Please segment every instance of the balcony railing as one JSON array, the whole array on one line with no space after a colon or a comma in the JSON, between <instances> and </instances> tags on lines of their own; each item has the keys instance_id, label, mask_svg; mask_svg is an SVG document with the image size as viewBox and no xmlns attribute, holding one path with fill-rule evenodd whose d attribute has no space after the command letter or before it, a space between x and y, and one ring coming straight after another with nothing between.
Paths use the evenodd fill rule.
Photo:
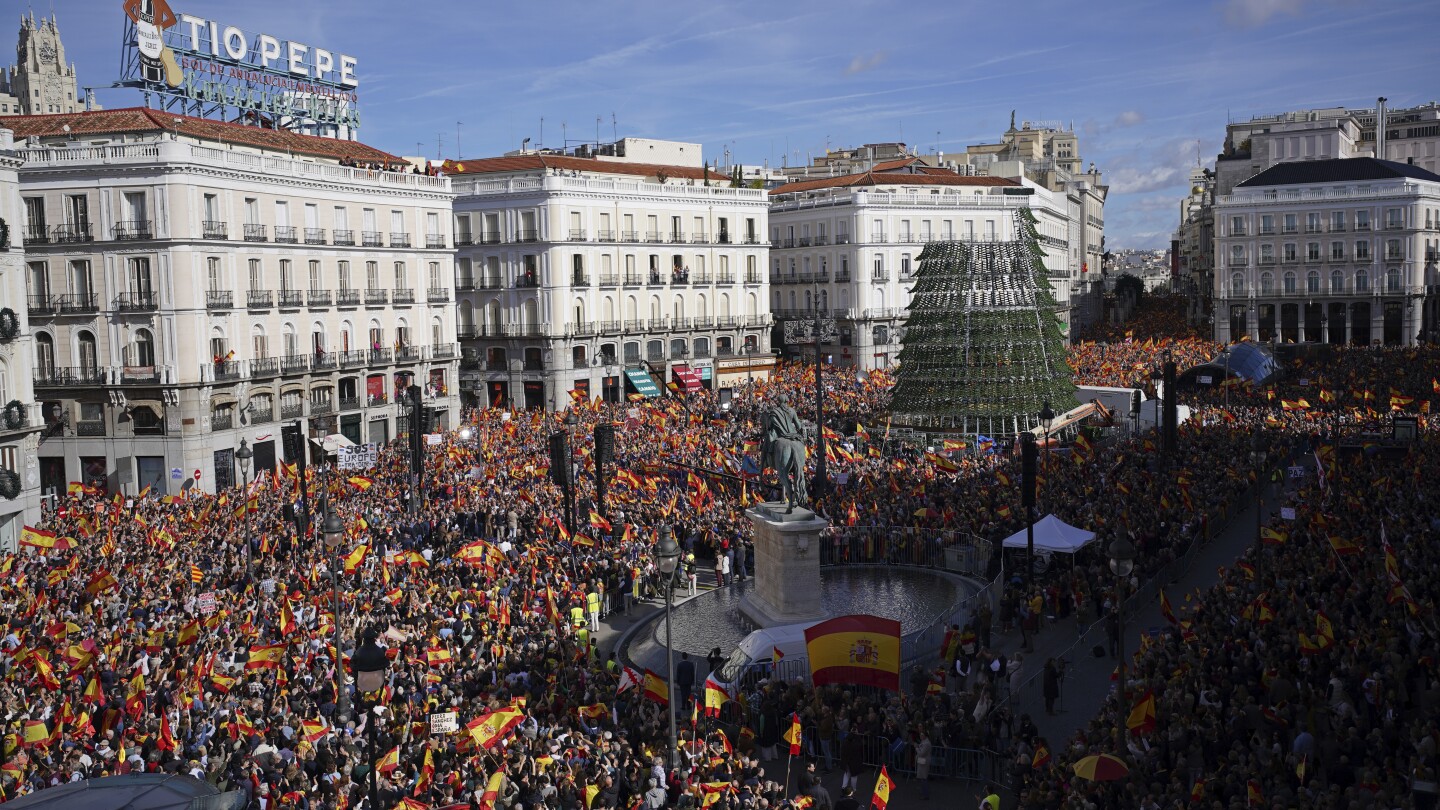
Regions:
<instances>
[{"instance_id":1,"label":"balcony railing","mask_svg":"<svg viewBox=\"0 0 1440 810\"><path fill-rule=\"evenodd\" d=\"M274 242L279 243L293 244L298 242L297 229L293 226L275 226Z\"/></svg>"},{"instance_id":2,"label":"balcony railing","mask_svg":"<svg viewBox=\"0 0 1440 810\"><path fill-rule=\"evenodd\" d=\"M267 290L252 290L247 293L247 306L251 309L270 309L273 305L272 292Z\"/></svg>"},{"instance_id":3,"label":"balcony railing","mask_svg":"<svg viewBox=\"0 0 1440 810\"><path fill-rule=\"evenodd\" d=\"M362 366L366 364L367 360L367 352L364 350L350 350L339 353L339 362L342 367L348 368Z\"/></svg>"},{"instance_id":4,"label":"balcony railing","mask_svg":"<svg viewBox=\"0 0 1440 810\"><path fill-rule=\"evenodd\" d=\"M516 278L514 284L515 288L533 288L538 287L538 279L533 275L521 275Z\"/></svg>"},{"instance_id":5,"label":"balcony railing","mask_svg":"<svg viewBox=\"0 0 1440 810\"><path fill-rule=\"evenodd\" d=\"M702 316L694 318L694 328L699 329L709 329L714 328L715 321L713 316Z\"/></svg>"},{"instance_id":6,"label":"balcony railing","mask_svg":"<svg viewBox=\"0 0 1440 810\"><path fill-rule=\"evenodd\" d=\"M646 242L651 243L663 243L664 241L661 231L650 231L646 233Z\"/></svg>"},{"instance_id":7,"label":"balcony railing","mask_svg":"<svg viewBox=\"0 0 1440 810\"><path fill-rule=\"evenodd\" d=\"M485 231L480 234L477 244L488 245L501 244L501 234L497 231Z\"/></svg>"},{"instance_id":8,"label":"balcony railing","mask_svg":"<svg viewBox=\"0 0 1440 810\"><path fill-rule=\"evenodd\" d=\"M215 380L235 380L240 378L241 374L241 365L239 361L222 361L213 364L213 375Z\"/></svg>"},{"instance_id":9,"label":"balcony railing","mask_svg":"<svg viewBox=\"0 0 1440 810\"><path fill-rule=\"evenodd\" d=\"M325 245L325 229L306 227L304 233L304 240L307 245Z\"/></svg>"},{"instance_id":10,"label":"balcony railing","mask_svg":"<svg viewBox=\"0 0 1440 810\"><path fill-rule=\"evenodd\" d=\"M88 293L75 293L56 296L56 303L59 315L76 315L93 314L99 311L97 295Z\"/></svg>"},{"instance_id":11,"label":"balcony railing","mask_svg":"<svg viewBox=\"0 0 1440 810\"><path fill-rule=\"evenodd\" d=\"M518 229L516 232L516 241L523 243L531 243L539 241L538 229Z\"/></svg>"},{"instance_id":12,"label":"balcony railing","mask_svg":"<svg viewBox=\"0 0 1440 810\"><path fill-rule=\"evenodd\" d=\"M837 245L850 244L850 237L848 233L837 233L835 236L835 244Z\"/></svg>"},{"instance_id":13,"label":"balcony railing","mask_svg":"<svg viewBox=\"0 0 1440 810\"><path fill-rule=\"evenodd\" d=\"M758 235L754 234L747 234L744 239L744 244L751 245L759 245ZM821 241L817 240L816 244L825 244Z\"/></svg>"},{"instance_id":14,"label":"balcony railing","mask_svg":"<svg viewBox=\"0 0 1440 810\"><path fill-rule=\"evenodd\" d=\"M318 289L312 289L307 291L306 298L308 306L312 308L328 308L331 304L332 298L330 290Z\"/></svg>"},{"instance_id":15,"label":"balcony railing","mask_svg":"<svg viewBox=\"0 0 1440 810\"><path fill-rule=\"evenodd\" d=\"M373 348L368 351L367 357L367 361L371 366L382 365L386 365L392 363L392 350L388 348Z\"/></svg>"},{"instance_id":16,"label":"balcony railing","mask_svg":"<svg viewBox=\"0 0 1440 810\"><path fill-rule=\"evenodd\" d=\"M474 276L458 276L455 283L455 287L457 291L471 291L476 289Z\"/></svg>"},{"instance_id":17,"label":"balcony railing","mask_svg":"<svg viewBox=\"0 0 1440 810\"><path fill-rule=\"evenodd\" d=\"M367 247L383 247L382 233L373 231L362 231L361 236L362 246Z\"/></svg>"},{"instance_id":18,"label":"balcony railing","mask_svg":"<svg viewBox=\"0 0 1440 810\"><path fill-rule=\"evenodd\" d=\"M300 418L304 416L304 411L305 407L303 402L284 404L281 405L280 414L282 420L287 420Z\"/></svg>"},{"instance_id":19,"label":"balcony railing","mask_svg":"<svg viewBox=\"0 0 1440 810\"><path fill-rule=\"evenodd\" d=\"M728 232L722 231L716 236L715 243L725 245L732 244L731 237Z\"/></svg>"},{"instance_id":20,"label":"balcony railing","mask_svg":"<svg viewBox=\"0 0 1440 810\"><path fill-rule=\"evenodd\" d=\"M573 273L572 275L571 286L577 288L584 288L590 286L590 279L582 273Z\"/></svg>"},{"instance_id":21,"label":"balcony railing","mask_svg":"<svg viewBox=\"0 0 1440 810\"><path fill-rule=\"evenodd\" d=\"M23 246L48 244L50 241L50 237L43 226L37 226L25 233L23 239Z\"/></svg>"},{"instance_id":22,"label":"balcony railing","mask_svg":"<svg viewBox=\"0 0 1440 810\"><path fill-rule=\"evenodd\" d=\"M692 244L704 244L708 243L708 234L702 230L697 232L692 232L690 240Z\"/></svg>"},{"instance_id":23,"label":"balcony railing","mask_svg":"<svg viewBox=\"0 0 1440 810\"><path fill-rule=\"evenodd\" d=\"M304 293L298 290L281 290L279 293L279 303L282 308L297 308L304 305Z\"/></svg>"},{"instance_id":24,"label":"balcony railing","mask_svg":"<svg viewBox=\"0 0 1440 810\"><path fill-rule=\"evenodd\" d=\"M88 437L102 437L107 435L106 428L106 423L103 421L77 421L75 425L75 431L77 436Z\"/></svg>"},{"instance_id":25,"label":"balcony railing","mask_svg":"<svg viewBox=\"0 0 1440 810\"><path fill-rule=\"evenodd\" d=\"M435 359L449 359L454 358L457 354L458 345L451 343L445 343L432 346L432 357Z\"/></svg>"},{"instance_id":26,"label":"balcony railing","mask_svg":"<svg viewBox=\"0 0 1440 810\"><path fill-rule=\"evenodd\" d=\"M337 229L332 232L332 244L339 246L354 246L355 242L354 234L353 230L345 229Z\"/></svg>"},{"instance_id":27,"label":"balcony railing","mask_svg":"<svg viewBox=\"0 0 1440 810\"><path fill-rule=\"evenodd\" d=\"M342 412L358 410L362 407L362 401L357 397L341 397L339 401L339 408Z\"/></svg>"},{"instance_id":28,"label":"balcony railing","mask_svg":"<svg viewBox=\"0 0 1440 810\"><path fill-rule=\"evenodd\" d=\"M56 313L58 309L58 302L54 297L47 295L30 295L28 298L28 304L27 308L28 312L31 316L37 316L52 315Z\"/></svg>"},{"instance_id":29,"label":"balcony railing","mask_svg":"<svg viewBox=\"0 0 1440 810\"><path fill-rule=\"evenodd\" d=\"M443 234L426 234L426 249L442 249L446 248L446 241Z\"/></svg>"},{"instance_id":30,"label":"balcony railing","mask_svg":"<svg viewBox=\"0 0 1440 810\"><path fill-rule=\"evenodd\" d=\"M485 276L477 279L477 289L484 290L497 290L503 288L503 282L501 276Z\"/></svg>"},{"instance_id":31,"label":"balcony railing","mask_svg":"<svg viewBox=\"0 0 1440 810\"><path fill-rule=\"evenodd\" d=\"M153 238L152 220L132 220L117 222L112 228L113 238L118 241L131 240L148 240Z\"/></svg>"},{"instance_id":32,"label":"balcony railing","mask_svg":"<svg viewBox=\"0 0 1440 810\"><path fill-rule=\"evenodd\" d=\"M213 412L210 424L212 430L227 430L233 428L234 418L233 409L228 408L222 412Z\"/></svg>"},{"instance_id":33,"label":"balcony railing","mask_svg":"<svg viewBox=\"0 0 1440 810\"><path fill-rule=\"evenodd\" d=\"M90 222L71 225L57 225L52 230L52 241L58 243L79 243L93 241Z\"/></svg>"},{"instance_id":34,"label":"balcony railing","mask_svg":"<svg viewBox=\"0 0 1440 810\"><path fill-rule=\"evenodd\" d=\"M384 305L388 303L388 290L367 289L365 292L364 301L367 306L371 306Z\"/></svg>"},{"instance_id":35,"label":"balcony railing","mask_svg":"<svg viewBox=\"0 0 1440 810\"><path fill-rule=\"evenodd\" d=\"M583 229L569 229L569 241L576 242L582 242L587 240L587 232Z\"/></svg>"},{"instance_id":36,"label":"balcony railing","mask_svg":"<svg viewBox=\"0 0 1440 810\"><path fill-rule=\"evenodd\" d=\"M417 362L423 359L423 352L421 347L415 346L401 346L395 350L395 361L404 363Z\"/></svg>"},{"instance_id":37,"label":"balcony railing","mask_svg":"<svg viewBox=\"0 0 1440 810\"><path fill-rule=\"evenodd\" d=\"M597 321L597 328L599 333L604 334L611 334L620 332L622 329L622 324L620 321L608 320Z\"/></svg>"},{"instance_id":38,"label":"balcony railing","mask_svg":"<svg viewBox=\"0 0 1440 810\"><path fill-rule=\"evenodd\" d=\"M471 233L467 232L457 232L455 236L455 247L474 245L474 239Z\"/></svg>"},{"instance_id":39,"label":"balcony railing","mask_svg":"<svg viewBox=\"0 0 1440 810\"><path fill-rule=\"evenodd\" d=\"M415 290L408 288L397 288L392 291L392 300L395 305L409 305L415 303Z\"/></svg>"},{"instance_id":40,"label":"balcony railing","mask_svg":"<svg viewBox=\"0 0 1440 810\"><path fill-rule=\"evenodd\" d=\"M391 232L389 235L390 247L397 248L408 248L412 247L410 233Z\"/></svg>"},{"instance_id":41,"label":"balcony railing","mask_svg":"<svg viewBox=\"0 0 1440 810\"><path fill-rule=\"evenodd\" d=\"M338 367L340 358L340 353L336 352L321 352L317 351L312 360L312 369L319 371L324 370L331 370Z\"/></svg>"},{"instance_id":42,"label":"balcony railing","mask_svg":"<svg viewBox=\"0 0 1440 810\"><path fill-rule=\"evenodd\" d=\"M263 242L268 240L266 226L262 224L245 224L243 227L244 241Z\"/></svg>"},{"instance_id":43,"label":"balcony railing","mask_svg":"<svg viewBox=\"0 0 1440 810\"><path fill-rule=\"evenodd\" d=\"M228 290L210 290L206 292L206 308L211 310L230 309L233 307L233 292Z\"/></svg>"},{"instance_id":44,"label":"balcony railing","mask_svg":"<svg viewBox=\"0 0 1440 810\"><path fill-rule=\"evenodd\" d=\"M620 242L640 242L638 231L631 231L622 231L620 237Z\"/></svg>"},{"instance_id":45,"label":"balcony railing","mask_svg":"<svg viewBox=\"0 0 1440 810\"><path fill-rule=\"evenodd\" d=\"M250 415L250 420L252 424L261 424L273 422L275 418L274 412L273 407L263 409L255 408Z\"/></svg>"},{"instance_id":46,"label":"balcony railing","mask_svg":"<svg viewBox=\"0 0 1440 810\"><path fill-rule=\"evenodd\" d=\"M115 309L122 312L154 312L158 307L158 296L153 292L127 292L118 295L114 303Z\"/></svg>"},{"instance_id":47,"label":"balcony railing","mask_svg":"<svg viewBox=\"0 0 1440 810\"><path fill-rule=\"evenodd\" d=\"M270 357L252 359L250 362L250 373L252 377L265 376L274 376L279 374L280 362L280 358Z\"/></svg>"},{"instance_id":48,"label":"balcony railing","mask_svg":"<svg viewBox=\"0 0 1440 810\"><path fill-rule=\"evenodd\" d=\"M281 358L281 366L283 373L288 374L301 373L309 370L309 355L300 354L298 355L287 355Z\"/></svg>"},{"instance_id":49,"label":"balcony railing","mask_svg":"<svg viewBox=\"0 0 1440 810\"><path fill-rule=\"evenodd\" d=\"M614 230L600 230L596 232L595 241L600 242L611 242L615 241L616 233Z\"/></svg>"},{"instance_id":50,"label":"balcony railing","mask_svg":"<svg viewBox=\"0 0 1440 810\"><path fill-rule=\"evenodd\" d=\"M671 232L669 236L669 240L671 243L680 244L686 242L683 233L679 232Z\"/></svg>"},{"instance_id":51,"label":"balcony railing","mask_svg":"<svg viewBox=\"0 0 1440 810\"><path fill-rule=\"evenodd\" d=\"M106 382L106 370L96 367L38 367L33 371L35 386L88 386L101 385Z\"/></svg>"},{"instance_id":52,"label":"balcony railing","mask_svg":"<svg viewBox=\"0 0 1440 810\"><path fill-rule=\"evenodd\" d=\"M311 400L310 405L310 411L312 416L322 415L332 413L335 409L333 401L329 400Z\"/></svg>"},{"instance_id":53,"label":"balcony railing","mask_svg":"<svg viewBox=\"0 0 1440 810\"><path fill-rule=\"evenodd\" d=\"M434 287L427 290L427 301L430 303L444 303L450 301L450 291L442 287Z\"/></svg>"}]
</instances>

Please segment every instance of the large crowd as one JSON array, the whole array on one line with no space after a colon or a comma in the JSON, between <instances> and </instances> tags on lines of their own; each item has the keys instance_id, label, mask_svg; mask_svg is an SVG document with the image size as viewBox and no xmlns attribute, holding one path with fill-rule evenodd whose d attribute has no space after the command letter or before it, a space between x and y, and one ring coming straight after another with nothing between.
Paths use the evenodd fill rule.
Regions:
<instances>
[{"instance_id":1,"label":"large crowd","mask_svg":"<svg viewBox=\"0 0 1440 810\"><path fill-rule=\"evenodd\" d=\"M244 790L252 807L366 808L371 761L378 761L379 807L663 808L825 808L831 801L810 770L842 768L848 785L879 746L923 774L919 753L937 747L1033 752L1035 730L1005 710L1006 695L1033 664L991 645L992 613L978 611L965 643L945 646L948 677L918 671L899 694L764 681L726 710L732 733L682 707L680 761L669 763L666 712L613 656L598 651L591 619L629 610L656 590L656 528L669 524L688 553L743 566L751 528L739 508L769 493L752 476L760 410L782 393L813 419L814 368L783 364L770 379L745 385L725 407L709 392L642 402L577 404L574 427L546 412L475 411L428 452L425 503L411 506L405 454L391 447L368 472L282 467L219 497L115 497L76 486L38 529L52 533L5 560L0 602L10 619L0 650L7 732L0 789L6 799L76 779L143 770L192 774L225 790ZM1406 778L1433 770L1436 675L1433 658L1430 520L1425 510L1439 473L1433 451L1404 463L1368 452L1335 467L1340 503L1306 489L1287 543L1261 548L1140 657L1126 692L1156 694L1159 724L1152 733L1127 735L1118 696L1070 747L1056 743L1053 767L1023 769L1023 807L1164 806L1195 791L1230 804L1257 779L1275 803L1313 798L1339 808L1400 792ZM1138 547L1137 585L1185 550L1257 477L1247 458L1254 429L1266 431L1266 470L1322 439L1330 410L1278 408L1263 389L1236 388L1228 408L1213 390L1193 396L1197 416L1180 427L1177 464L1164 464L1152 439L1138 435L1053 449L1042 458L1039 509L1098 532L1100 549L1121 534ZM947 544L993 544L1024 525L1017 459L1003 447L919 448L893 439L884 412L890 377L824 370L831 492L816 505L836 525L827 553L835 563L926 559ZM1112 608L1103 554L1090 553L1028 581L1009 567L992 626L1035 632L1048 617L1099 619ZM1428 350L1349 350L1323 365L1335 388L1400 387L1417 393ZM582 462L575 535L562 529L562 494L548 478L547 434L569 429ZM384 691L363 696L335 670L372 633L390 658ZM1122 753L1137 775L1117 788L1076 782L1063 767L1085 751ZM346 528L338 550L284 518L304 490L311 505L326 499ZM617 460L604 505L597 503L591 433L601 420L617 424ZM1131 371L1195 339L1163 336L1110 344ZM793 713L807 728L805 771L776 773L776 749ZM1411 595L1397 601L1375 550L1380 516ZM1315 654L1295 654L1319 610L1334 624L1334 642ZM514 711L521 722L494 740L464 728L490 713ZM430 734L431 714L458 712L459 733ZM1353 538L1367 553L1334 557L1329 535ZM1307 371L1303 360L1277 388L1287 398ZM1090 373L1092 345L1071 355L1081 378ZM1371 418L1351 401L1341 418Z\"/></svg>"}]
</instances>

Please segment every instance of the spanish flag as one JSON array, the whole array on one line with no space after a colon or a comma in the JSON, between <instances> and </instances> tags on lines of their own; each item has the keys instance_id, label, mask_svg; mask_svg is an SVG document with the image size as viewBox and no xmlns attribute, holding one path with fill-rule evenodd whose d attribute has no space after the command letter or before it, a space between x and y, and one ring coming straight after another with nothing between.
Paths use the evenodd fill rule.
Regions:
<instances>
[{"instance_id":1,"label":"spanish flag","mask_svg":"<svg viewBox=\"0 0 1440 810\"><path fill-rule=\"evenodd\" d=\"M900 643L901 627L898 621L867 615L853 615L835 618L815 625L804 630L813 683L817 686L832 683L872 686L899 692Z\"/></svg>"},{"instance_id":2,"label":"spanish flag","mask_svg":"<svg viewBox=\"0 0 1440 810\"><path fill-rule=\"evenodd\" d=\"M704 686L705 714L710 717L718 717L725 702L731 699L727 691L711 677L707 677Z\"/></svg>"},{"instance_id":3,"label":"spanish flag","mask_svg":"<svg viewBox=\"0 0 1440 810\"><path fill-rule=\"evenodd\" d=\"M1037 744L1036 750L1033 755L1031 764L1033 769L1040 769L1047 765L1051 759L1051 754L1045 744L1042 742Z\"/></svg>"},{"instance_id":4,"label":"spanish flag","mask_svg":"<svg viewBox=\"0 0 1440 810\"><path fill-rule=\"evenodd\" d=\"M349 574L354 574L362 563L370 547L366 544L359 544L344 560L344 573Z\"/></svg>"},{"instance_id":5,"label":"spanish flag","mask_svg":"<svg viewBox=\"0 0 1440 810\"><path fill-rule=\"evenodd\" d=\"M1335 535L1329 535L1328 540L1332 548L1337 555L1346 556L1362 553L1360 547L1351 540Z\"/></svg>"},{"instance_id":6,"label":"spanish flag","mask_svg":"<svg viewBox=\"0 0 1440 810\"><path fill-rule=\"evenodd\" d=\"M1294 410L1303 410L1311 408L1309 402L1303 398L1298 400L1282 400L1282 409L1287 411Z\"/></svg>"},{"instance_id":7,"label":"spanish flag","mask_svg":"<svg viewBox=\"0 0 1440 810\"><path fill-rule=\"evenodd\" d=\"M46 549L54 548L56 544L56 536L54 532L35 528L27 525L22 527L18 545Z\"/></svg>"},{"instance_id":8,"label":"spanish flag","mask_svg":"<svg viewBox=\"0 0 1440 810\"><path fill-rule=\"evenodd\" d=\"M792 721L789 729L783 736L784 740L789 743L789 755L794 756L801 754L802 738L802 728L797 713L792 713Z\"/></svg>"},{"instance_id":9,"label":"spanish flag","mask_svg":"<svg viewBox=\"0 0 1440 810\"><path fill-rule=\"evenodd\" d=\"M250 647L246 666L246 670L271 669L279 669L284 656L287 645L282 643L266 645L258 645Z\"/></svg>"},{"instance_id":10,"label":"spanish flag","mask_svg":"<svg viewBox=\"0 0 1440 810\"><path fill-rule=\"evenodd\" d=\"M499 793L503 785L504 775L504 770L496 770L489 778L480 800L480 805L483 810L493 810L498 798Z\"/></svg>"},{"instance_id":11,"label":"spanish flag","mask_svg":"<svg viewBox=\"0 0 1440 810\"><path fill-rule=\"evenodd\" d=\"M647 668L644 674L643 688L644 696L650 700L661 703L668 703L669 698L668 687L666 680Z\"/></svg>"},{"instance_id":12,"label":"spanish flag","mask_svg":"<svg viewBox=\"0 0 1440 810\"><path fill-rule=\"evenodd\" d=\"M893 782L888 775L888 771L886 767L882 765L881 773L877 779L872 797L871 805L879 810L885 810L888 804L893 786Z\"/></svg>"},{"instance_id":13,"label":"spanish flag","mask_svg":"<svg viewBox=\"0 0 1440 810\"><path fill-rule=\"evenodd\" d=\"M50 733L44 721L25 721L23 728L23 742L25 746L44 745L49 739Z\"/></svg>"},{"instance_id":14,"label":"spanish flag","mask_svg":"<svg viewBox=\"0 0 1440 810\"><path fill-rule=\"evenodd\" d=\"M1316 619L1317 627L1317 631L1321 637L1327 639L1332 643L1335 639L1335 633L1333 625L1331 621L1323 611L1317 611Z\"/></svg>"},{"instance_id":15,"label":"spanish flag","mask_svg":"<svg viewBox=\"0 0 1440 810\"><path fill-rule=\"evenodd\" d=\"M702 795L701 808L706 808L717 804L720 798L732 785L728 782L706 782L701 784Z\"/></svg>"},{"instance_id":16,"label":"spanish flag","mask_svg":"<svg viewBox=\"0 0 1440 810\"><path fill-rule=\"evenodd\" d=\"M595 511L591 510L589 516L589 522L591 527L595 529L602 529L608 533L613 531L612 524L605 518Z\"/></svg>"},{"instance_id":17,"label":"spanish flag","mask_svg":"<svg viewBox=\"0 0 1440 810\"><path fill-rule=\"evenodd\" d=\"M1133 735L1154 731L1156 724L1156 709L1154 696L1152 691L1148 689L1132 709L1126 722L1127 727Z\"/></svg>"},{"instance_id":18,"label":"spanish flag","mask_svg":"<svg viewBox=\"0 0 1440 810\"><path fill-rule=\"evenodd\" d=\"M368 477L362 476L352 476L347 479L348 483L354 486L361 491L366 491L373 485L374 481Z\"/></svg>"},{"instance_id":19,"label":"spanish flag","mask_svg":"<svg viewBox=\"0 0 1440 810\"><path fill-rule=\"evenodd\" d=\"M90 581L86 586L86 590L90 595L95 596L104 591L118 587L118 583L115 577L107 571L102 570L92 577Z\"/></svg>"},{"instance_id":20,"label":"spanish flag","mask_svg":"<svg viewBox=\"0 0 1440 810\"><path fill-rule=\"evenodd\" d=\"M387 774L395 770L399 765L399 753L401 748L397 745L379 759L376 769L378 773Z\"/></svg>"},{"instance_id":21,"label":"spanish flag","mask_svg":"<svg viewBox=\"0 0 1440 810\"><path fill-rule=\"evenodd\" d=\"M1260 533L1262 542L1266 544L1278 545L1283 544L1288 540L1288 533L1277 530L1267 526L1262 528Z\"/></svg>"},{"instance_id":22,"label":"spanish flag","mask_svg":"<svg viewBox=\"0 0 1440 810\"><path fill-rule=\"evenodd\" d=\"M429 648L426 653L426 659L429 666L434 667L453 662L453 655L447 648Z\"/></svg>"},{"instance_id":23,"label":"spanish flag","mask_svg":"<svg viewBox=\"0 0 1440 810\"><path fill-rule=\"evenodd\" d=\"M184 646L195 643L198 639L199 631L199 620L193 620L181 627L178 633L177 644Z\"/></svg>"},{"instance_id":24,"label":"spanish flag","mask_svg":"<svg viewBox=\"0 0 1440 810\"><path fill-rule=\"evenodd\" d=\"M580 716L590 719L598 719L603 717L608 713L608 709L604 703L596 703L579 707L578 712Z\"/></svg>"},{"instance_id":25,"label":"spanish flag","mask_svg":"<svg viewBox=\"0 0 1440 810\"><path fill-rule=\"evenodd\" d=\"M584 791L585 797L585 808L592 808L594 800L600 791L599 784L587 784ZM639 397L639 394L632 394L631 397Z\"/></svg>"},{"instance_id":26,"label":"spanish flag","mask_svg":"<svg viewBox=\"0 0 1440 810\"><path fill-rule=\"evenodd\" d=\"M1247 805L1258 805L1263 804L1264 799L1260 784L1258 780L1250 779L1247 784Z\"/></svg>"},{"instance_id":27,"label":"spanish flag","mask_svg":"<svg viewBox=\"0 0 1440 810\"><path fill-rule=\"evenodd\" d=\"M493 712L485 713L465 726L477 748L487 750L495 745L524 720L524 711L512 705Z\"/></svg>"},{"instance_id":28,"label":"spanish flag","mask_svg":"<svg viewBox=\"0 0 1440 810\"><path fill-rule=\"evenodd\" d=\"M433 750L427 747L425 751L424 761L419 774L416 780L414 789L412 793L413 796L419 796L428 791L432 785L435 770L433 759Z\"/></svg>"},{"instance_id":29,"label":"spanish flag","mask_svg":"<svg viewBox=\"0 0 1440 810\"><path fill-rule=\"evenodd\" d=\"M1191 788L1190 801L1194 803L1201 801L1204 796L1205 779L1199 777Z\"/></svg>"}]
</instances>

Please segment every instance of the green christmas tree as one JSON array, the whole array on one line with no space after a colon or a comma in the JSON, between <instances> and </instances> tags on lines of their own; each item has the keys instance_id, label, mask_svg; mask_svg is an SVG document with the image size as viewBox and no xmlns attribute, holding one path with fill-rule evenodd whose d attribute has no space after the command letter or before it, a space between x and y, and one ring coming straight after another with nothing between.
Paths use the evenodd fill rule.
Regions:
<instances>
[{"instance_id":1,"label":"green christmas tree","mask_svg":"<svg viewBox=\"0 0 1440 810\"><path fill-rule=\"evenodd\" d=\"M1047 400L1058 414L1078 405L1054 296L1044 268L1033 215L1026 207L1015 212L1017 240L1004 242L933 242L922 251L899 358L900 364L890 403L895 422L924 430L942 430L991 436L1014 434L1038 425L1038 413Z\"/></svg>"}]
</instances>

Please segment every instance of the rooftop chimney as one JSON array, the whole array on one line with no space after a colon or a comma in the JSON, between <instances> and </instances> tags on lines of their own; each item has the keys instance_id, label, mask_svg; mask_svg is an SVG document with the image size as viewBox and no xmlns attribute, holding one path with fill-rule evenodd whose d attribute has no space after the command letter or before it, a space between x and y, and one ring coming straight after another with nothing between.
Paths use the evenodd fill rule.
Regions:
<instances>
[{"instance_id":1,"label":"rooftop chimney","mask_svg":"<svg viewBox=\"0 0 1440 810\"><path fill-rule=\"evenodd\" d=\"M1386 107L1386 97L1378 97L1377 103L1375 159L1385 160L1385 151Z\"/></svg>"}]
</instances>

